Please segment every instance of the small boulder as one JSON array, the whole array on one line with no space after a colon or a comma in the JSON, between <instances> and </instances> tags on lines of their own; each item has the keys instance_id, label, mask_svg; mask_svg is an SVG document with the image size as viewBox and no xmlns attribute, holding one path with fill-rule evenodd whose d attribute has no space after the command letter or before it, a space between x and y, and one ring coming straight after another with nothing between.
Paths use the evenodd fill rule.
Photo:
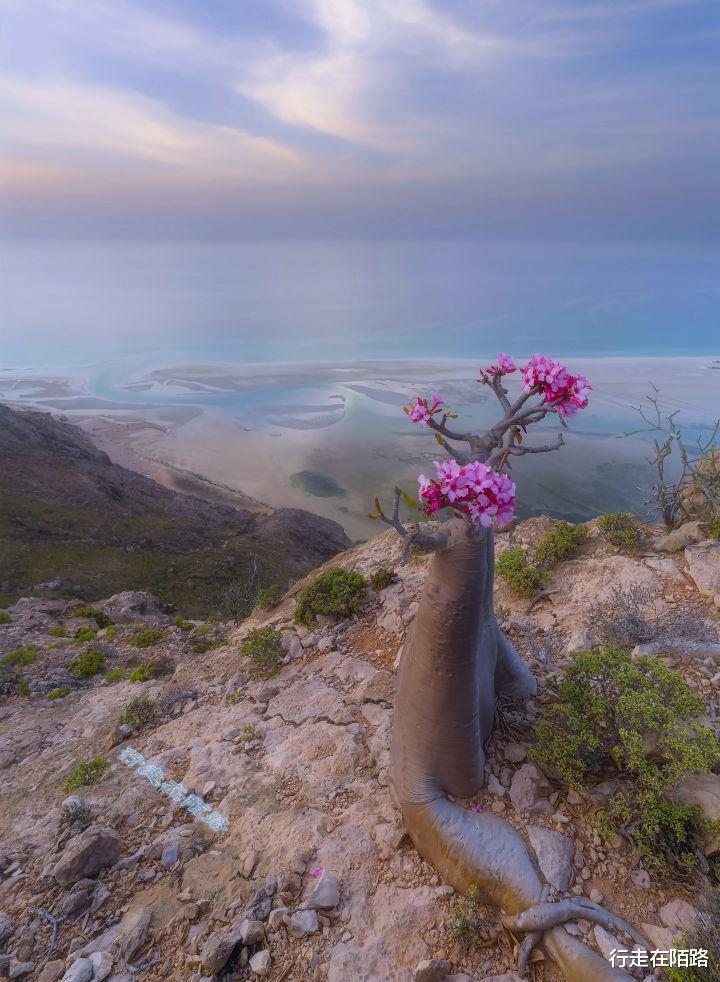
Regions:
<instances>
[{"instance_id":1,"label":"small boulder","mask_svg":"<svg viewBox=\"0 0 720 982\"><path fill-rule=\"evenodd\" d=\"M37 982L59 982L65 973L65 961L58 959L48 962L42 969L38 978Z\"/></svg>"},{"instance_id":2,"label":"small boulder","mask_svg":"<svg viewBox=\"0 0 720 982\"><path fill-rule=\"evenodd\" d=\"M221 970L227 963L240 940L239 932L217 931L209 935L200 953L202 973L206 975L213 975Z\"/></svg>"},{"instance_id":3,"label":"small boulder","mask_svg":"<svg viewBox=\"0 0 720 982\"><path fill-rule=\"evenodd\" d=\"M688 902L680 898L676 898L660 908L658 914L663 924L668 928L678 934L694 931L697 925L698 911Z\"/></svg>"},{"instance_id":4,"label":"small boulder","mask_svg":"<svg viewBox=\"0 0 720 982\"><path fill-rule=\"evenodd\" d=\"M90 958L81 957L76 960L66 972L62 978L62 982L89 982L92 980L94 967Z\"/></svg>"},{"instance_id":5,"label":"small boulder","mask_svg":"<svg viewBox=\"0 0 720 982\"><path fill-rule=\"evenodd\" d=\"M439 982L447 977L452 967L450 961L443 959L427 959L420 962L413 971L413 978L414 982Z\"/></svg>"},{"instance_id":6,"label":"small boulder","mask_svg":"<svg viewBox=\"0 0 720 982\"><path fill-rule=\"evenodd\" d=\"M261 978L269 976L271 968L271 957L270 953L267 949L263 949L252 956L249 962L249 966L253 974Z\"/></svg>"},{"instance_id":7,"label":"small boulder","mask_svg":"<svg viewBox=\"0 0 720 982\"><path fill-rule=\"evenodd\" d=\"M305 909L294 912L290 918L289 925L289 931L292 936L299 939L304 937L309 934L316 933L319 929L318 915L315 910L309 909Z\"/></svg>"},{"instance_id":8,"label":"small boulder","mask_svg":"<svg viewBox=\"0 0 720 982\"><path fill-rule=\"evenodd\" d=\"M685 558L687 562L689 574L701 594L713 598L720 590L720 542L704 542L689 546L685 550Z\"/></svg>"},{"instance_id":9,"label":"small boulder","mask_svg":"<svg viewBox=\"0 0 720 982\"><path fill-rule=\"evenodd\" d=\"M6 913L0 913L0 946L12 935L14 928L11 918Z\"/></svg>"},{"instance_id":10,"label":"small boulder","mask_svg":"<svg viewBox=\"0 0 720 982\"><path fill-rule=\"evenodd\" d=\"M340 891L337 876L329 870L323 870L311 897L308 902L309 906L315 909L330 909L338 906L340 902Z\"/></svg>"},{"instance_id":11,"label":"small boulder","mask_svg":"<svg viewBox=\"0 0 720 982\"><path fill-rule=\"evenodd\" d=\"M250 919L247 918L242 920L237 929L242 944L250 946L258 944L263 940L265 932L263 921Z\"/></svg>"},{"instance_id":12,"label":"small boulder","mask_svg":"<svg viewBox=\"0 0 720 982\"><path fill-rule=\"evenodd\" d=\"M546 880L559 891L564 891L568 889L570 883L575 852L575 845L572 839L561 833L537 826L528 826L527 830L530 843L536 855L541 870Z\"/></svg>"},{"instance_id":13,"label":"small boulder","mask_svg":"<svg viewBox=\"0 0 720 982\"><path fill-rule=\"evenodd\" d=\"M510 786L510 797L516 812L531 811L545 811L549 805L548 798L551 792L551 786L543 773L534 763L524 763L514 775Z\"/></svg>"},{"instance_id":14,"label":"small boulder","mask_svg":"<svg viewBox=\"0 0 720 982\"><path fill-rule=\"evenodd\" d=\"M123 847L122 838L112 829L97 825L92 825L68 841L54 869L54 877L61 886L68 886L83 878L95 876L100 870L115 863L120 857Z\"/></svg>"},{"instance_id":15,"label":"small boulder","mask_svg":"<svg viewBox=\"0 0 720 982\"><path fill-rule=\"evenodd\" d=\"M106 951L97 951L90 954L89 958L93 965L93 982L100 982L106 978L111 974L113 967L113 959L110 953Z\"/></svg>"},{"instance_id":16,"label":"small boulder","mask_svg":"<svg viewBox=\"0 0 720 982\"><path fill-rule=\"evenodd\" d=\"M10 963L8 974L8 978L12 980L23 977L34 971L34 963L30 961L21 961L13 959Z\"/></svg>"},{"instance_id":17,"label":"small boulder","mask_svg":"<svg viewBox=\"0 0 720 982\"><path fill-rule=\"evenodd\" d=\"M665 553L672 553L677 552L695 543L701 542L705 537L705 533L700 529L701 523L698 521L690 521L684 523L678 528L662 536L653 543L653 547L655 551Z\"/></svg>"},{"instance_id":18,"label":"small boulder","mask_svg":"<svg viewBox=\"0 0 720 982\"><path fill-rule=\"evenodd\" d=\"M121 923L116 944L122 958L126 961L131 961L145 944L151 921L152 907L138 907L125 913Z\"/></svg>"},{"instance_id":19,"label":"small boulder","mask_svg":"<svg viewBox=\"0 0 720 982\"><path fill-rule=\"evenodd\" d=\"M675 794L678 800L687 805L699 805L702 809L704 820L712 823L707 830L704 852L707 856L711 856L720 850L720 832L718 828L720 816L720 776L713 773L688 773L680 782Z\"/></svg>"}]
</instances>

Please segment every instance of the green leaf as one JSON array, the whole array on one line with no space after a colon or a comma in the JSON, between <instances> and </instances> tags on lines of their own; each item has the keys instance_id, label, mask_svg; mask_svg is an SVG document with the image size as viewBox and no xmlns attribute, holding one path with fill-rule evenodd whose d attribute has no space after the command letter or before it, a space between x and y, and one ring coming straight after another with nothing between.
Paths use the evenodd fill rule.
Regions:
<instances>
[{"instance_id":1,"label":"green leaf","mask_svg":"<svg viewBox=\"0 0 720 982\"><path fill-rule=\"evenodd\" d=\"M418 501L406 493L402 491L402 499L408 506L413 507L418 507Z\"/></svg>"}]
</instances>

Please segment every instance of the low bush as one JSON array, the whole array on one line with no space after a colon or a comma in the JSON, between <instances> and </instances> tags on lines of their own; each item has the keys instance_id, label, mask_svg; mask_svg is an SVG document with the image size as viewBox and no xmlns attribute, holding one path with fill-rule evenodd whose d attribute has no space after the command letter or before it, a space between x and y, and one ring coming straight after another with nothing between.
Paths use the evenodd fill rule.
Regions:
<instances>
[{"instance_id":1,"label":"low bush","mask_svg":"<svg viewBox=\"0 0 720 982\"><path fill-rule=\"evenodd\" d=\"M38 649L33 645L29 644L3 655L2 664L10 666L26 666L32 664L36 661L38 654Z\"/></svg>"},{"instance_id":2,"label":"low bush","mask_svg":"<svg viewBox=\"0 0 720 982\"><path fill-rule=\"evenodd\" d=\"M184 631L189 631L193 629L195 625L192 621L186 620L179 615L174 618L173 624L177 627Z\"/></svg>"},{"instance_id":3,"label":"low bush","mask_svg":"<svg viewBox=\"0 0 720 982\"><path fill-rule=\"evenodd\" d=\"M715 540L720 540L720 515L711 522L709 529L709 537Z\"/></svg>"},{"instance_id":4,"label":"low bush","mask_svg":"<svg viewBox=\"0 0 720 982\"><path fill-rule=\"evenodd\" d=\"M126 706L121 716L120 721L129 725L136 729L140 730L156 721L161 713L158 704L153 700L146 696L140 696L131 700Z\"/></svg>"},{"instance_id":5,"label":"low bush","mask_svg":"<svg viewBox=\"0 0 720 982\"><path fill-rule=\"evenodd\" d=\"M358 612L366 595L367 587L364 577L357 572L338 568L334 568L322 574L300 591L294 614L294 623L303 623L309 628L316 626L318 614L342 616L346 617Z\"/></svg>"},{"instance_id":6,"label":"low bush","mask_svg":"<svg viewBox=\"0 0 720 982\"><path fill-rule=\"evenodd\" d=\"M54 625L49 628L47 633L51 636L57 638L62 638L67 637L67 631L63 626L58 624L59 625Z\"/></svg>"},{"instance_id":7,"label":"low bush","mask_svg":"<svg viewBox=\"0 0 720 982\"><path fill-rule=\"evenodd\" d=\"M25 677L21 675L17 683L18 687L18 691L20 695L26 698L30 697L31 693L31 689L30 685L28 681Z\"/></svg>"},{"instance_id":8,"label":"low bush","mask_svg":"<svg viewBox=\"0 0 720 982\"><path fill-rule=\"evenodd\" d=\"M148 661L140 663L133 668L127 677L130 682L145 682L157 677L161 674L159 666L152 662Z\"/></svg>"},{"instance_id":9,"label":"low bush","mask_svg":"<svg viewBox=\"0 0 720 982\"><path fill-rule=\"evenodd\" d=\"M110 767L110 761L104 755L100 755L93 758L81 761L75 768L68 778L64 786L65 793L71 793L84 786L91 785L98 782L104 775Z\"/></svg>"},{"instance_id":10,"label":"low bush","mask_svg":"<svg viewBox=\"0 0 720 982\"><path fill-rule=\"evenodd\" d=\"M598 526L601 536L617 548L624 552L632 553L637 551L642 541L642 532L637 526L633 517L629 513L619 512L601 516L598 521Z\"/></svg>"},{"instance_id":11,"label":"low bush","mask_svg":"<svg viewBox=\"0 0 720 982\"><path fill-rule=\"evenodd\" d=\"M104 654L96 648L88 648L71 663L70 670L70 674L74 677L79 679L88 678L96 674L104 667L105 659Z\"/></svg>"},{"instance_id":12,"label":"low bush","mask_svg":"<svg viewBox=\"0 0 720 982\"><path fill-rule=\"evenodd\" d=\"M549 569L557 563L570 557L587 540L588 534L586 526L582 524L574 525L565 521L557 521L552 528L538 543L532 552L533 561L542 568Z\"/></svg>"},{"instance_id":13,"label":"low bush","mask_svg":"<svg viewBox=\"0 0 720 982\"><path fill-rule=\"evenodd\" d=\"M94 620L100 629L106 628L112 624L110 617L102 610L90 606L86 606L74 611L74 616L79 617L83 617Z\"/></svg>"},{"instance_id":14,"label":"low bush","mask_svg":"<svg viewBox=\"0 0 720 982\"><path fill-rule=\"evenodd\" d=\"M164 633L160 628L154 627L137 629L130 638L129 643L133 646L140 649L145 649L153 646L159 643L164 637Z\"/></svg>"},{"instance_id":15,"label":"low bush","mask_svg":"<svg viewBox=\"0 0 720 982\"><path fill-rule=\"evenodd\" d=\"M260 590L258 598L258 604L262 609L267 611L276 607L282 598L282 594L279 586L275 582Z\"/></svg>"},{"instance_id":16,"label":"low bush","mask_svg":"<svg viewBox=\"0 0 720 982\"><path fill-rule=\"evenodd\" d=\"M372 575L370 579L370 585L373 591L377 593L385 589L396 580L396 576L393 570L383 567L379 567Z\"/></svg>"},{"instance_id":17,"label":"low bush","mask_svg":"<svg viewBox=\"0 0 720 982\"><path fill-rule=\"evenodd\" d=\"M537 763L554 768L570 786L577 787L615 774L624 780L598 818L599 831L607 837L620 830L631 839L645 864L660 873L691 874L699 862L704 828L701 809L676 802L671 795L680 780L689 772L705 772L720 762L720 748L713 732L693 720L705 712L704 705L680 674L667 669L659 660L645 656L633 661L627 653L613 646L599 652L577 654L562 680L548 679L548 687L557 698L536 726L536 745L529 756Z\"/></svg>"},{"instance_id":18,"label":"low bush","mask_svg":"<svg viewBox=\"0 0 720 982\"><path fill-rule=\"evenodd\" d=\"M6 624L11 623L11 617L9 613L4 610L0 610L0 624Z\"/></svg>"},{"instance_id":19,"label":"low bush","mask_svg":"<svg viewBox=\"0 0 720 982\"><path fill-rule=\"evenodd\" d=\"M105 633L105 639L108 643L114 641L118 631L117 625L112 624L106 628Z\"/></svg>"},{"instance_id":20,"label":"low bush","mask_svg":"<svg viewBox=\"0 0 720 982\"><path fill-rule=\"evenodd\" d=\"M521 596L530 598L540 587L544 581L543 571L533 563L530 555L527 550L521 547L509 547L496 558L495 573L506 582L514 592Z\"/></svg>"},{"instance_id":21,"label":"low bush","mask_svg":"<svg viewBox=\"0 0 720 982\"><path fill-rule=\"evenodd\" d=\"M588 619L594 632L603 643L629 649L636 645L662 640L672 641L677 644L717 640L717 627L708 625L705 617L692 610L668 606L656 592L646 587L634 585L627 589L613 588L608 599L589 605Z\"/></svg>"},{"instance_id":22,"label":"low bush","mask_svg":"<svg viewBox=\"0 0 720 982\"><path fill-rule=\"evenodd\" d=\"M125 669L121 668L115 668L106 673L104 677L106 682L113 683L126 680L127 678L127 673Z\"/></svg>"},{"instance_id":23,"label":"low bush","mask_svg":"<svg viewBox=\"0 0 720 982\"><path fill-rule=\"evenodd\" d=\"M94 640L97 636L97 630L90 627L81 627L76 630L73 636L73 640L80 642L88 642Z\"/></svg>"},{"instance_id":24,"label":"low bush","mask_svg":"<svg viewBox=\"0 0 720 982\"><path fill-rule=\"evenodd\" d=\"M72 691L70 685L63 685L52 690L48 692L47 698L51 700L57 700L61 699L65 697Z\"/></svg>"},{"instance_id":25,"label":"low bush","mask_svg":"<svg viewBox=\"0 0 720 982\"><path fill-rule=\"evenodd\" d=\"M249 659L251 675L255 678L269 678L276 674L280 667L285 653L281 645L282 635L271 627L263 627L252 630L242 642L240 648L241 655Z\"/></svg>"},{"instance_id":26,"label":"low bush","mask_svg":"<svg viewBox=\"0 0 720 982\"><path fill-rule=\"evenodd\" d=\"M219 590L217 596L217 602L220 614L224 619L231 620L237 623L243 620L252 612L259 600L261 588L256 576L252 574L245 581L236 579L226 582Z\"/></svg>"}]
</instances>

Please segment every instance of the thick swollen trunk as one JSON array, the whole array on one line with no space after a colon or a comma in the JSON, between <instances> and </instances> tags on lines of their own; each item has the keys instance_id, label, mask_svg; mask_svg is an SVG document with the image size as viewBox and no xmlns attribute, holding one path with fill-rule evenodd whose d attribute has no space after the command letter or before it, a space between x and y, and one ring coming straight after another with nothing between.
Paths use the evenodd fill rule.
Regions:
<instances>
[{"instance_id":1,"label":"thick swollen trunk","mask_svg":"<svg viewBox=\"0 0 720 982\"><path fill-rule=\"evenodd\" d=\"M483 900L513 915L542 901L543 883L517 830L493 814L479 814L455 805L445 796L470 797L484 784L484 743L492 729L496 691L520 698L536 693L536 683L531 672L499 629L493 611L494 548L492 531L471 529L461 518L450 520L447 545L435 553L410 640L405 649L400 666L391 751L391 782L411 838L419 851L453 887L464 894L474 885ZM572 982L608 982L630 978L569 935L561 926L545 933L544 945Z\"/></svg>"}]
</instances>

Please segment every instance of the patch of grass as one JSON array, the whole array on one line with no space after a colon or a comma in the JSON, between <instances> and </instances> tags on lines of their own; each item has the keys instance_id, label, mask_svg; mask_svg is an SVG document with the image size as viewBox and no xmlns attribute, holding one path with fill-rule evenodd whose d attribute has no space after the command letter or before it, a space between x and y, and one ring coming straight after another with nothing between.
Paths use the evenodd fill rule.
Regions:
<instances>
[{"instance_id":1,"label":"patch of grass","mask_svg":"<svg viewBox=\"0 0 720 982\"><path fill-rule=\"evenodd\" d=\"M52 690L47 693L47 698L51 700L57 700L62 699L68 695L72 691L70 685L63 685Z\"/></svg>"},{"instance_id":2,"label":"patch of grass","mask_svg":"<svg viewBox=\"0 0 720 982\"><path fill-rule=\"evenodd\" d=\"M285 653L281 645L282 635L271 627L263 627L252 630L242 642L240 648L241 655L249 659L251 675L255 678L269 678L276 674L280 667Z\"/></svg>"},{"instance_id":3,"label":"patch of grass","mask_svg":"<svg viewBox=\"0 0 720 982\"><path fill-rule=\"evenodd\" d=\"M226 701L228 705L235 705L239 703L244 699L242 691L233 691L228 697Z\"/></svg>"},{"instance_id":4,"label":"patch of grass","mask_svg":"<svg viewBox=\"0 0 720 982\"><path fill-rule=\"evenodd\" d=\"M97 630L90 627L81 627L76 630L73 636L74 640L80 642L88 642L94 640L97 636Z\"/></svg>"},{"instance_id":5,"label":"patch of grass","mask_svg":"<svg viewBox=\"0 0 720 982\"><path fill-rule=\"evenodd\" d=\"M467 896L453 904L450 911L449 923L451 935L454 941L470 943L480 939L480 928L484 921L481 911L481 906L478 888L474 884L468 891Z\"/></svg>"},{"instance_id":6,"label":"patch of grass","mask_svg":"<svg viewBox=\"0 0 720 982\"><path fill-rule=\"evenodd\" d=\"M701 854L704 829L701 809L676 802L671 793L687 772L707 772L720 762L720 748L714 733L694 720L706 711L703 703L680 674L667 669L659 660L646 656L634 660L619 648L609 647L601 652L577 654L562 680L547 680L557 699L536 726L536 744L529 756L537 763L555 768L572 787L580 787L599 777L620 776L625 780L599 817L598 828L606 838L621 829L632 840L644 863L660 874L692 875ZM648 734L655 736L650 748Z\"/></svg>"},{"instance_id":7,"label":"patch of grass","mask_svg":"<svg viewBox=\"0 0 720 982\"><path fill-rule=\"evenodd\" d=\"M195 626L193 622L185 619L178 615L174 619L173 623L177 627L184 631L188 631L192 630Z\"/></svg>"},{"instance_id":8,"label":"patch of grass","mask_svg":"<svg viewBox=\"0 0 720 982\"><path fill-rule=\"evenodd\" d=\"M393 570L383 567L379 567L372 575L370 579L370 586L373 591L377 593L385 589L396 580L396 576Z\"/></svg>"},{"instance_id":9,"label":"patch of grass","mask_svg":"<svg viewBox=\"0 0 720 982\"><path fill-rule=\"evenodd\" d=\"M105 659L104 654L96 648L88 648L73 661L70 667L70 674L77 679L81 679L88 678L98 673L104 667Z\"/></svg>"},{"instance_id":10,"label":"patch of grass","mask_svg":"<svg viewBox=\"0 0 720 982\"><path fill-rule=\"evenodd\" d=\"M164 633L160 628L152 627L136 630L129 640L130 644L139 649L145 649L153 646L159 643L164 638Z\"/></svg>"},{"instance_id":11,"label":"patch of grass","mask_svg":"<svg viewBox=\"0 0 720 982\"><path fill-rule=\"evenodd\" d=\"M17 682L18 687L18 691L20 695L26 698L30 697L31 693L31 689L30 685L28 681L25 677L21 675Z\"/></svg>"},{"instance_id":12,"label":"patch of grass","mask_svg":"<svg viewBox=\"0 0 720 982\"><path fill-rule=\"evenodd\" d=\"M521 547L511 547L502 552L496 559L495 570L496 574L506 582L517 595L530 598L540 587L544 581L543 572L534 564L528 551Z\"/></svg>"},{"instance_id":13,"label":"patch of grass","mask_svg":"<svg viewBox=\"0 0 720 982\"><path fill-rule=\"evenodd\" d=\"M132 669L127 677L130 682L146 682L156 677L159 673L152 662L147 661L140 663Z\"/></svg>"},{"instance_id":14,"label":"patch of grass","mask_svg":"<svg viewBox=\"0 0 720 982\"><path fill-rule=\"evenodd\" d=\"M67 631L63 626L58 624L59 625L54 625L49 628L47 634L53 637L60 638L67 637Z\"/></svg>"},{"instance_id":15,"label":"patch of grass","mask_svg":"<svg viewBox=\"0 0 720 982\"><path fill-rule=\"evenodd\" d=\"M6 624L11 623L11 617L9 613L5 610L0 610L0 624Z\"/></svg>"},{"instance_id":16,"label":"patch of grass","mask_svg":"<svg viewBox=\"0 0 720 982\"><path fill-rule=\"evenodd\" d=\"M720 516L718 516L710 523L709 532L709 537L715 540L720 540Z\"/></svg>"},{"instance_id":17,"label":"patch of grass","mask_svg":"<svg viewBox=\"0 0 720 982\"><path fill-rule=\"evenodd\" d=\"M117 635L118 629L117 625L112 624L105 629L105 640L110 642L114 641Z\"/></svg>"},{"instance_id":18,"label":"patch of grass","mask_svg":"<svg viewBox=\"0 0 720 982\"><path fill-rule=\"evenodd\" d=\"M276 607L279 603L282 597L282 593L278 584L274 583L260 590L258 598L258 604L262 609L267 611Z\"/></svg>"},{"instance_id":19,"label":"patch of grass","mask_svg":"<svg viewBox=\"0 0 720 982\"><path fill-rule=\"evenodd\" d=\"M115 668L106 673L104 677L106 682L113 683L123 681L127 679L127 673L125 669L121 668Z\"/></svg>"},{"instance_id":20,"label":"patch of grass","mask_svg":"<svg viewBox=\"0 0 720 982\"><path fill-rule=\"evenodd\" d=\"M618 512L601 516L598 521L598 526L601 536L622 552L633 553L637 551L642 541L642 533L635 523L633 516L625 512Z\"/></svg>"},{"instance_id":21,"label":"patch of grass","mask_svg":"<svg viewBox=\"0 0 720 982\"><path fill-rule=\"evenodd\" d=\"M249 724L244 727L242 738L243 742L250 742L256 739L257 735L256 728L254 724Z\"/></svg>"},{"instance_id":22,"label":"patch of grass","mask_svg":"<svg viewBox=\"0 0 720 982\"><path fill-rule=\"evenodd\" d=\"M82 617L95 620L98 628L102 629L111 625L113 620L103 611L97 608L90 606L84 606L73 612L75 617Z\"/></svg>"},{"instance_id":23,"label":"patch of grass","mask_svg":"<svg viewBox=\"0 0 720 982\"><path fill-rule=\"evenodd\" d=\"M160 710L158 704L153 700L146 696L140 696L131 700L126 706L120 718L120 721L129 725L136 729L140 730L156 721L160 715Z\"/></svg>"},{"instance_id":24,"label":"patch of grass","mask_svg":"<svg viewBox=\"0 0 720 982\"><path fill-rule=\"evenodd\" d=\"M235 579L227 581L219 590L217 596L217 603L220 614L224 619L231 620L237 623L245 619L252 611L258 603L261 591L261 587L256 575L252 572L246 580Z\"/></svg>"},{"instance_id":25,"label":"patch of grass","mask_svg":"<svg viewBox=\"0 0 720 982\"><path fill-rule=\"evenodd\" d=\"M36 660L38 655L38 650L34 645L28 644L4 655L2 659L2 664L10 666L25 666L33 664Z\"/></svg>"},{"instance_id":26,"label":"patch of grass","mask_svg":"<svg viewBox=\"0 0 720 982\"><path fill-rule=\"evenodd\" d=\"M294 623L303 623L309 628L315 627L318 614L346 617L359 612L367 591L366 581L360 573L340 568L334 568L323 573L300 591L294 614Z\"/></svg>"},{"instance_id":27,"label":"patch of grass","mask_svg":"<svg viewBox=\"0 0 720 982\"><path fill-rule=\"evenodd\" d=\"M71 793L84 786L91 785L98 782L104 775L110 767L110 762L107 757L100 755L93 758L80 761L68 778L64 786L65 793Z\"/></svg>"}]
</instances>

